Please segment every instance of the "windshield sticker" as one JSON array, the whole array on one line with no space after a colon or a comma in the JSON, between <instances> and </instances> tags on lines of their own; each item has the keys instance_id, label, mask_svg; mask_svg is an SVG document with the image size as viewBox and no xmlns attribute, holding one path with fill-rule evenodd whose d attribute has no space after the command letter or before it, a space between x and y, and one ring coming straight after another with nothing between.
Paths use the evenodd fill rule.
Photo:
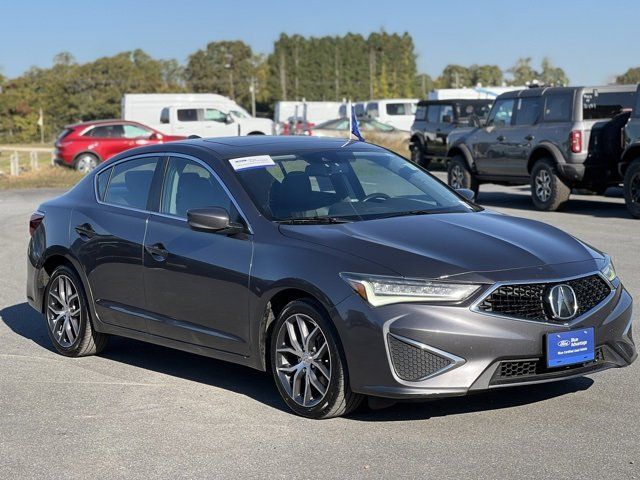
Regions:
<instances>
[{"instance_id":1,"label":"windshield sticker","mask_svg":"<svg viewBox=\"0 0 640 480\"><path fill-rule=\"evenodd\" d=\"M229 162L235 171L241 171L254 168L262 168L271 166L275 166L275 163L269 155L256 155L258 156L253 156L230 159Z\"/></svg>"}]
</instances>

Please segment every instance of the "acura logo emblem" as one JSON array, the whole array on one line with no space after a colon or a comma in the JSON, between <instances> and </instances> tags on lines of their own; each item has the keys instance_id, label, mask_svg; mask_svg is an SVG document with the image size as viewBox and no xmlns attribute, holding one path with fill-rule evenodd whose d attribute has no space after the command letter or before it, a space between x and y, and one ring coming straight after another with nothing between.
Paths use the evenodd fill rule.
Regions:
<instances>
[{"instance_id":1,"label":"acura logo emblem","mask_svg":"<svg viewBox=\"0 0 640 480\"><path fill-rule=\"evenodd\" d=\"M556 285L551 288L548 299L552 315L555 319L562 320L568 320L575 316L578 310L578 302L574 290L569 285L563 284Z\"/></svg>"}]
</instances>

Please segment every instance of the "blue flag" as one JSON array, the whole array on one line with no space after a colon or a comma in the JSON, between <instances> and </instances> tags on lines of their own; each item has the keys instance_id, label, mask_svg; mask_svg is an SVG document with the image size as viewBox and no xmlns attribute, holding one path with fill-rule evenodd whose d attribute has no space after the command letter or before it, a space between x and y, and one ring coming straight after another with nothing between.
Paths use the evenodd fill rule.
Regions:
<instances>
[{"instance_id":1,"label":"blue flag","mask_svg":"<svg viewBox=\"0 0 640 480\"><path fill-rule=\"evenodd\" d=\"M351 133L360 141L365 142L365 140L362 136L359 129L359 125L356 114L354 105L351 105Z\"/></svg>"}]
</instances>

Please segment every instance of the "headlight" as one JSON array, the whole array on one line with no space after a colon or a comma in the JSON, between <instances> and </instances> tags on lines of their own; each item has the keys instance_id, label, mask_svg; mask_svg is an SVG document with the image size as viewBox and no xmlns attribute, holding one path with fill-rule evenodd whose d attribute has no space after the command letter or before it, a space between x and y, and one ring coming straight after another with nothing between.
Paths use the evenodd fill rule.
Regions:
<instances>
[{"instance_id":1,"label":"headlight","mask_svg":"<svg viewBox=\"0 0 640 480\"><path fill-rule=\"evenodd\" d=\"M606 278L611 282L615 280L617 276L612 262L610 258L608 256L607 258L607 263L603 269L601 271L605 277Z\"/></svg>"},{"instance_id":2,"label":"headlight","mask_svg":"<svg viewBox=\"0 0 640 480\"><path fill-rule=\"evenodd\" d=\"M469 297L479 289L481 285L471 284L410 279L406 279L402 277L391 277L353 274L348 272L339 274L362 298L375 307L389 304L411 302L459 302Z\"/></svg>"}]
</instances>

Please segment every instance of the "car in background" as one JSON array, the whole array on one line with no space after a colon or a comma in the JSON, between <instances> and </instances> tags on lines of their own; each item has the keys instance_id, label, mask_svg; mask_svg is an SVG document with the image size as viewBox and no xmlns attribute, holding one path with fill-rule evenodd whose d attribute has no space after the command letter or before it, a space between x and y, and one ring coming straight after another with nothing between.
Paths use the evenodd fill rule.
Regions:
<instances>
[{"instance_id":1,"label":"car in background","mask_svg":"<svg viewBox=\"0 0 640 480\"><path fill-rule=\"evenodd\" d=\"M418 103L413 124L410 132L411 136L409 146L411 154L411 161L426 168L432 160L439 160L446 159L447 147L447 136L454 130L460 127L476 126L488 116L493 100L487 99L453 99L449 100L425 100Z\"/></svg>"},{"instance_id":2,"label":"car in background","mask_svg":"<svg viewBox=\"0 0 640 480\"><path fill-rule=\"evenodd\" d=\"M56 140L55 145L55 163L72 167L81 172L86 173L94 169L102 162L126 150L137 147L185 139L185 136L166 135L145 125L135 122L119 120L104 120L79 123L66 126Z\"/></svg>"},{"instance_id":3,"label":"car in background","mask_svg":"<svg viewBox=\"0 0 640 480\"><path fill-rule=\"evenodd\" d=\"M153 126L158 130L167 134L188 136L195 135L205 138L228 136L255 135L271 135L275 133L274 123L271 119L251 117L242 107L225 104L207 104L168 106L163 108L160 113L159 124Z\"/></svg>"},{"instance_id":4,"label":"car in background","mask_svg":"<svg viewBox=\"0 0 640 480\"><path fill-rule=\"evenodd\" d=\"M623 186L626 206L633 217L640 219L640 84L636 92L636 103L623 130L623 138L624 150L618 168L620 175L624 180Z\"/></svg>"},{"instance_id":5,"label":"car in background","mask_svg":"<svg viewBox=\"0 0 640 480\"><path fill-rule=\"evenodd\" d=\"M533 204L538 210L556 210L568 200L572 189L582 189L601 194L611 185L619 185L622 181L618 166L622 148L621 134L624 120L635 104L636 85L617 85L592 87L540 87L505 93L496 98L486 122L476 129L460 129L448 135L448 183L455 188L467 188L477 192L481 183L494 183L506 185L530 184Z\"/></svg>"},{"instance_id":6,"label":"car in background","mask_svg":"<svg viewBox=\"0 0 640 480\"><path fill-rule=\"evenodd\" d=\"M365 111L365 116L378 121L392 126L400 130L409 131L414 120L414 117L418 102L418 99L382 99L380 100L373 100L367 101Z\"/></svg>"},{"instance_id":7,"label":"car in background","mask_svg":"<svg viewBox=\"0 0 640 480\"><path fill-rule=\"evenodd\" d=\"M380 135L389 140L396 141L406 141L409 137L408 132L402 131L390 125L368 118L360 118L358 121L360 130L363 136L370 134ZM344 117L325 122L306 130L304 135L323 137L349 137L349 117Z\"/></svg>"}]
</instances>

